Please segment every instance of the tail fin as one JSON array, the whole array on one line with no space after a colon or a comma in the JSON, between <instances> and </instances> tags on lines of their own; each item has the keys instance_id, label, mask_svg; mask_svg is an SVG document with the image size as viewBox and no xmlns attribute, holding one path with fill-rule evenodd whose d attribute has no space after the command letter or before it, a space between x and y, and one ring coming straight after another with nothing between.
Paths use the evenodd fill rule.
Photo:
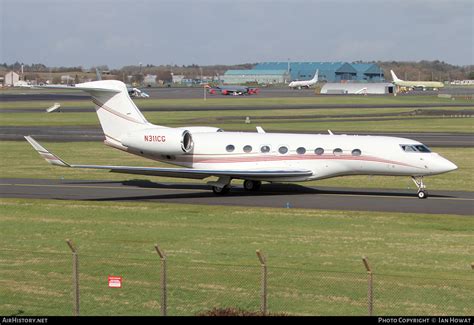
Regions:
<instances>
[{"instance_id":1,"label":"tail fin","mask_svg":"<svg viewBox=\"0 0 474 325\"><path fill-rule=\"evenodd\" d=\"M126 86L123 82L115 80L104 80L79 84L76 87L88 93L92 96L92 100L96 106L96 111L101 125L107 140L114 142L120 141L122 136L130 132L144 129L150 127L150 124L142 114L131 99Z\"/></svg>"},{"instance_id":2,"label":"tail fin","mask_svg":"<svg viewBox=\"0 0 474 325\"><path fill-rule=\"evenodd\" d=\"M312 81L318 82L319 69L317 69L313 78Z\"/></svg>"},{"instance_id":3,"label":"tail fin","mask_svg":"<svg viewBox=\"0 0 474 325\"><path fill-rule=\"evenodd\" d=\"M78 90L86 92L91 95L93 101L96 106L96 111L101 125L107 141L117 144L120 144L121 137L128 133L148 128L153 125L148 122L136 106L129 96L127 87L123 82L115 80L101 80L77 84L73 87L69 86L45 86L41 88L58 88L72 90Z\"/></svg>"},{"instance_id":4,"label":"tail fin","mask_svg":"<svg viewBox=\"0 0 474 325\"><path fill-rule=\"evenodd\" d=\"M393 81L401 81L396 75L393 70L390 70L392 77Z\"/></svg>"},{"instance_id":5,"label":"tail fin","mask_svg":"<svg viewBox=\"0 0 474 325\"><path fill-rule=\"evenodd\" d=\"M128 93L127 87L123 82L116 80L103 80L99 81L94 81L77 84L74 88L87 92L92 96L92 101L96 106L97 115L107 140L113 143L120 142L121 138L128 133L149 128L151 125L145 118L130 97Z\"/></svg>"}]
</instances>

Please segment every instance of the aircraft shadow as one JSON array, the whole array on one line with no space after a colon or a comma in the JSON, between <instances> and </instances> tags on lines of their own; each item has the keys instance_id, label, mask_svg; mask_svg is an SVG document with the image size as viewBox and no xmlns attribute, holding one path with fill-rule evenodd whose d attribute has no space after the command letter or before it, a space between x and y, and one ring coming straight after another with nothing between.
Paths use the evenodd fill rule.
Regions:
<instances>
[{"instance_id":1,"label":"aircraft shadow","mask_svg":"<svg viewBox=\"0 0 474 325\"><path fill-rule=\"evenodd\" d=\"M131 180L129 181L105 182L95 182L95 184L115 184L125 186L154 189L162 189L193 190L193 192L173 193L168 193L136 196L132 195L127 196L96 198L88 199L94 201L135 201L185 199L214 198L217 200L220 198L245 197L283 196L294 195L306 195L311 194L318 195L342 195L359 196L411 198L416 197L416 191L364 189L332 188L319 188L307 187L295 184L263 184L260 190L254 192L246 191L241 187L233 187L231 191L224 196L215 195L211 190L211 186L204 184L156 183L148 180ZM454 196L435 194L430 194L430 197L434 197L449 198ZM93 184L90 181L86 184ZM203 190L198 192L195 190Z\"/></svg>"}]
</instances>

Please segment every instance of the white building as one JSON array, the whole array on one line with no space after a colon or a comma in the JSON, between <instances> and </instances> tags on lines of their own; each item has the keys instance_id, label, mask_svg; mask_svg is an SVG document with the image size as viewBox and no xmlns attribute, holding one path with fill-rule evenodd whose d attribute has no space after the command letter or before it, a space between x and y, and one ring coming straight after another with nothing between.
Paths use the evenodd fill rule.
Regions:
<instances>
[{"instance_id":1,"label":"white building","mask_svg":"<svg viewBox=\"0 0 474 325\"><path fill-rule=\"evenodd\" d=\"M184 75L176 75L172 74L172 82L175 83L182 83L182 82L185 77Z\"/></svg>"},{"instance_id":2,"label":"white building","mask_svg":"<svg viewBox=\"0 0 474 325\"><path fill-rule=\"evenodd\" d=\"M390 83L326 83L321 89L321 94L358 94L362 95L369 94L394 94L394 85Z\"/></svg>"},{"instance_id":3,"label":"white building","mask_svg":"<svg viewBox=\"0 0 474 325\"><path fill-rule=\"evenodd\" d=\"M19 79L19 74L18 74L13 71L11 71L7 73L4 78L5 84L7 86L14 86L19 82L20 78Z\"/></svg>"},{"instance_id":4,"label":"white building","mask_svg":"<svg viewBox=\"0 0 474 325\"><path fill-rule=\"evenodd\" d=\"M144 77L143 84L148 87L155 86L157 85L156 79L157 77L157 75L148 74Z\"/></svg>"}]
</instances>

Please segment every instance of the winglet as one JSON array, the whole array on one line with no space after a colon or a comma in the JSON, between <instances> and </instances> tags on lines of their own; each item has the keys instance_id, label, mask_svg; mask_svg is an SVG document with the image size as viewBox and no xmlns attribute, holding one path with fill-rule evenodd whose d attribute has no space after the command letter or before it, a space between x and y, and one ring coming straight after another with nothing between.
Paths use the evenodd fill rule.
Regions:
<instances>
[{"instance_id":1,"label":"winglet","mask_svg":"<svg viewBox=\"0 0 474 325\"><path fill-rule=\"evenodd\" d=\"M24 137L37 152L49 163L53 165L65 167L71 167L70 165L46 149L30 136L26 136Z\"/></svg>"}]
</instances>

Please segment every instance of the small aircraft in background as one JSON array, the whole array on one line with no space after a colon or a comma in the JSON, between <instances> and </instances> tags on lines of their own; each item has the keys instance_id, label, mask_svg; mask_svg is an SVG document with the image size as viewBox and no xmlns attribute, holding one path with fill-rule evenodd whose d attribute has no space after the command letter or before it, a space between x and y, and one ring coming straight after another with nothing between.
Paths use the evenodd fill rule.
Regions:
<instances>
[{"instance_id":1,"label":"small aircraft in background","mask_svg":"<svg viewBox=\"0 0 474 325\"><path fill-rule=\"evenodd\" d=\"M295 89L310 88L310 87L318 82L318 76L319 70L316 70L314 77L310 80L305 80L299 81L297 80L290 82L289 87Z\"/></svg>"},{"instance_id":2,"label":"small aircraft in background","mask_svg":"<svg viewBox=\"0 0 474 325\"><path fill-rule=\"evenodd\" d=\"M251 95L258 94L260 89L253 87L242 86L236 85L221 85L213 87L207 85L208 92L211 94L216 94L220 93L222 95L230 95L234 96Z\"/></svg>"},{"instance_id":3,"label":"small aircraft in background","mask_svg":"<svg viewBox=\"0 0 474 325\"><path fill-rule=\"evenodd\" d=\"M96 112L105 136L104 144L134 155L175 165L182 168L172 168L106 165L89 165L69 164L45 148L30 136L24 137L40 155L50 164L69 168L96 169L119 173L152 176L159 176L198 179L214 177L218 180L208 181L214 193L221 195L230 191L232 179L244 180L244 189L248 191L257 191L263 182L292 182L316 180L342 176L363 175L378 175L411 177L418 188L418 196L421 200L427 197L426 188L423 182L423 177L445 173L455 170L457 166L417 141L405 138L382 136L368 136L323 134L266 133L260 126L256 132L225 132L220 128L208 126L186 126L175 128L152 124L143 115L129 96L126 85L122 81L112 80L103 80L78 84L68 87L43 87L50 88L72 89L90 94L96 107Z\"/></svg>"},{"instance_id":4,"label":"small aircraft in background","mask_svg":"<svg viewBox=\"0 0 474 325\"><path fill-rule=\"evenodd\" d=\"M146 93L138 88L132 87L129 85L127 85L127 90L130 97L135 98L147 98L151 97ZM97 67L96 70L96 77L97 81L99 81L103 80L102 77L102 75L99 69Z\"/></svg>"},{"instance_id":5,"label":"small aircraft in background","mask_svg":"<svg viewBox=\"0 0 474 325\"><path fill-rule=\"evenodd\" d=\"M416 89L416 88L425 90L428 88L435 90L437 90L445 86L442 82L432 81L407 81L399 79L396 75L393 70L390 70L392 77L393 81L394 82L392 83L401 88Z\"/></svg>"},{"instance_id":6,"label":"small aircraft in background","mask_svg":"<svg viewBox=\"0 0 474 325\"><path fill-rule=\"evenodd\" d=\"M143 98L148 98L150 97L149 94L145 93L145 92L140 90L140 89L133 87L128 87L127 85L127 89L130 96L133 97L138 98L136 97Z\"/></svg>"}]
</instances>

